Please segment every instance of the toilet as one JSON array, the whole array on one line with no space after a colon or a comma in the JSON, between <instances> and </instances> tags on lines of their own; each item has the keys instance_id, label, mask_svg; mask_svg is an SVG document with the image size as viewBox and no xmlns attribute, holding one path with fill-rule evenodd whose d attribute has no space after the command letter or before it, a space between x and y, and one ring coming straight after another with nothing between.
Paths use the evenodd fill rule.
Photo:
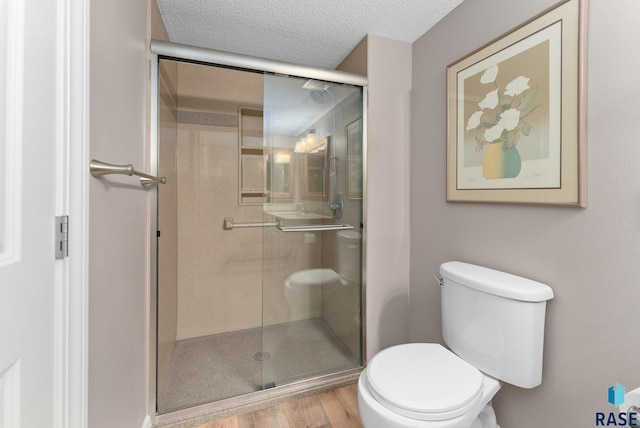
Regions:
<instances>
[{"instance_id":1,"label":"toilet","mask_svg":"<svg viewBox=\"0 0 640 428\"><path fill-rule=\"evenodd\" d=\"M336 262L337 272L329 268L306 269L295 272L288 276L284 283L284 295L291 312L291 320L295 321L308 318L310 314L320 314L322 298L329 293L340 293L346 299L354 300L348 290L353 285L359 285L361 265L360 261L361 233L353 230L342 230L336 233L337 243ZM296 336L296 327L292 325L289 331L290 335ZM303 334L300 338L301 340L307 336Z\"/></svg>"},{"instance_id":2,"label":"toilet","mask_svg":"<svg viewBox=\"0 0 640 428\"><path fill-rule=\"evenodd\" d=\"M371 359L359 377L358 388L358 403L364 428L418 428L499 428L490 402L504 382L523 388L533 388L541 384L544 329L546 301L553 298L553 290L545 284L491 269L462 262L453 261L441 264L441 306L443 339L448 348L436 343L415 343L398 345L382 350Z\"/></svg>"}]
</instances>

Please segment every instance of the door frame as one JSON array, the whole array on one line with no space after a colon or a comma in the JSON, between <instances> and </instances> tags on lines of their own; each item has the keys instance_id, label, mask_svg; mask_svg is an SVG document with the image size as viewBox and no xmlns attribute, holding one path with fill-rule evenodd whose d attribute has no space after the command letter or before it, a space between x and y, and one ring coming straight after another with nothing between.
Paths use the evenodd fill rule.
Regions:
<instances>
[{"instance_id":1,"label":"door frame","mask_svg":"<svg viewBox=\"0 0 640 428\"><path fill-rule=\"evenodd\" d=\"M54 397L55 417L54 426L58 428L79 428L88 426L88 285L89 163L89 110L90 58L89 54L90 34L90 0L57 0L56 107L57 132L55 137L56 143L56 215L69 215L68 257L56 263L55 319L54 334L55 353L54 358Z\"/></svg>"}]
</instances>

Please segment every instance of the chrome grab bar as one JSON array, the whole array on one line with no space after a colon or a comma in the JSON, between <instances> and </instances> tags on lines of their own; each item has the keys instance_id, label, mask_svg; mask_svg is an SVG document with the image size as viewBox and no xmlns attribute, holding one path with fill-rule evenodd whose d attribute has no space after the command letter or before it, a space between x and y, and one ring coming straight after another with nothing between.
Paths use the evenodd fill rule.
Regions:
<instances>
[{"instance_id":1,"label":"chrome grab bar","mask_svg":"<svg viewBox=\"0 0 640 428\"><path fill-rule=\"evenodd\" d=\"M131 176L134 175L140 177L140 184L144 186L157 183L166 184L166 177L157 177L137 171L132 164L124 165L116 165L107 163L93 159L90 163L90 172L93 177L97 177L109 174L118 174Z\"/></svg>"},{"instance_id":2,"label":"chrome grab bar","mask_svg":"<svg viewBox=\"0 0 640 428\"><path fill-rule=\"evenodd\" d=\"M287 226L283 225L278 225L277 228L283 232L305 232L322 231L345 230L353 229L354 227L350 225L346 224L319 224L315 225L291 225Z\"/></svg>"},{"instance_id":3,"label":"chrome grab bar","mask_svg":"<svg viewBox=\"0 0 640 428\"><path fill-rule=\"evenodd\" d=\"M234 223L232 218L224 218L223 228L226 230L231 230L235 228L259 227L269 227L278 226L281 224L277 221L273 222L256 222Z\"/></svg>"}]
</instances>

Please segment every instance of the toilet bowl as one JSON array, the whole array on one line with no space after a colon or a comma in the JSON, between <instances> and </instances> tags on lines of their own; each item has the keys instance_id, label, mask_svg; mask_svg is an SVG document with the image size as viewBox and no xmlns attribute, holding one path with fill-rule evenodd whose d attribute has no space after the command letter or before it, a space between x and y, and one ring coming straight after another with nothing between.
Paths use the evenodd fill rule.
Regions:
<instances>
[{"instance_id":1,"label":"toilet bowl","mask_svg":"<svg viewBox=\"0 0 640 428\"><path fill-rule=\"evenodd\" d=\"M372 358L360 376L358 384L358 402L364 428L498 428L491 401L504 382L523 388L533 388L541 384L544 328L546 301L553 298L553 292L547 285L495 270L460 262L448 262L441 265L441 306L443 339L448 348L435 343L416 343L399 345L382 350Z\"/></svg>"},{"instance_id":2,"label":"toilet bowl","mask_svg":"<svg viewBox=\"0 0 640 428\"><path fill-rule=\"evenodd\" d=\"M291 311L291 320L297 320L316 316L320 313L321 297L322 289L327 290L341 285L340 276L333 269L323 268L317 269L309 269L295 272L288 277L285 281L284 294Z\"/></svg>"},{"instance_id":3,"label":"toilet bowl","mask_svg":"<svg viewBox=\"0 0 640 428\"><path fill-rule=\"evenodd\" d=\"M490 401L500 388L500 383L495 379L482 373L450 351L438 344L417 343L396 346L383 350L374 357L360 376L358 387L358 399L361 418L365 427L370 428L396 427L411 428L498 428Z\"/></svg>"},{"instance_id":4,"label":"toilet bowl","mask_svg":"<svg viewBox=\"0 0 640 428\"><path fill-rule=\"evenodd\" d=\"M321 316L322 306L322 293L341 286L340 276L333 269L323 268L317 269L309 269L295 272L288 277L285 281L284 290L285 299L289 308L289 322L286 327L286 331L289 337L293 340L301 342L306 342L318 339L309 333L309 329L300 321Z\"/></svg>"},{"instance_id":5,"label":"toilet bowl","mask_svg":"<svg viewBox=\"0 0 640 428\"><path fill-rule=\"evenodd\" d=\"M337 232L336 264L337 272L329 268L316 268L297 271L288 276L284 283L284 295L290 310L290 321L297 321L322 316L328 319L324 321L334 321L332 327L336 333L341 334L340 327L348 328L352 324L341 319L347 317L352 320L354 308L358 303L358 287L360 280L360 244L362 236L360 232L349 230ZM287 329L290 336L295 339L302 340L309 340L306 334L298 334L295 323L291 323ZM333 303L327 307L322 307L323 298Z\"/></svg>"}]
</instances>

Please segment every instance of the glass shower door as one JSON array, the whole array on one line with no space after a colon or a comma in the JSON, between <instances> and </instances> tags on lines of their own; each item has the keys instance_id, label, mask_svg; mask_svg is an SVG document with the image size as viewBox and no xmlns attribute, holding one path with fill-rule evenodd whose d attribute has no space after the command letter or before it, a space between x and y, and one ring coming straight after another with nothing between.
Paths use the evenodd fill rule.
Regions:
<instances>
[{"instance_id":1,"label":"glass shower door","mask_svg":"<svg viewBox=\"0 0 640 428\"><path fill-rule=\"evenodd\" d=\"M263 189L262 110L262 74L233 69L162 58L159 62L158 85L158 173L167 178L165 185L156 187L158 229L154 232L158 255L155 268L157 272L156 405L158 414L166 414L255 392L262 388L261 364L262 334L262 233L259 227L226 228L227 218L233 224L260 223L262 216Z\"/></svg>"},{"instance_id":2,"label":"glass shower door","mask_svg":"<svg viewBox=\"0 0 640 428\"><path fill-rule=\"evenodd\" d=\"M263 389L358 367L362 364L362 346L360 314L362 250L362 87L284 76L264 75L263 150L266 189L263 206L263 222L277 226L263 228L263 326L262 373Z\"/></svg>"},{"instance_id":3,"label":"glass shower door","mask_svg":"<svg viewBox=\"0 0 640 428\"><path fill-rule=\"evenodd\" d=\"M360 307L361 294L362 188L362 87L281 76L170 58L159 58L155 87L157 104L157 174L166 177L167 183L156 188L156 224L152 224L152 237L158 253L151 267L156 276L156 413L161 417L190 408L239 399L260 390L362 366Z\"/></svg>"}]
</instances>

